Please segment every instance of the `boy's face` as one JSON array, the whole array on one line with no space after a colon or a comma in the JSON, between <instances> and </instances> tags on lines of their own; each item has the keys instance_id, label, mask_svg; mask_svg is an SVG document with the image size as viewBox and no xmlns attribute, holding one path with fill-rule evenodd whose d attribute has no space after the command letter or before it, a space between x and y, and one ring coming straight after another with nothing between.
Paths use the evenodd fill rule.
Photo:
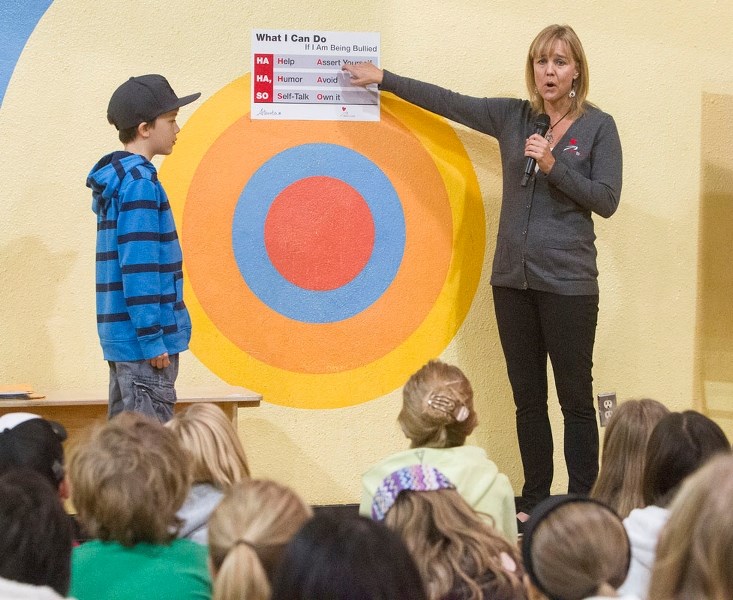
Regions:
<instances>
[{"instance_id":1,"label":"boy's face","mask_svg":"<svg viewBox=\"0 0 733 600\"><path fill-rule=\"evenodd\" d=\"M165 113L157 117L149 130L148 144L151 155L167 155L171 154L177 135L180 130L177 124L176 119L178 113L178 109Z\"/></svg>"}]
</instances>

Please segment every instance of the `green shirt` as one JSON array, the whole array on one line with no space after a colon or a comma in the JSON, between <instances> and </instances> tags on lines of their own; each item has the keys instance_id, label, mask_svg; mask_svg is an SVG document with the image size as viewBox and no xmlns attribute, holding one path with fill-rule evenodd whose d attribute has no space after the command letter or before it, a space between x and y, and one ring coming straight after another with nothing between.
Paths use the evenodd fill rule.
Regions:
<instances>
[{"instance_id":1,"label":"green shirt","mask_svg":"<svg viewBox=\"0 0 733 600\"><path fill-rule=\"evenodd\" d=\"M132 547L126 547L116 542L89 541L73 549L70 596L82 600L128 600L144 598L148 600L208 600L211 596L211 582L207 564L207 547L180 538L169 545L155 545L147 543L140 543Z\"/></svg>"}]
</instances>

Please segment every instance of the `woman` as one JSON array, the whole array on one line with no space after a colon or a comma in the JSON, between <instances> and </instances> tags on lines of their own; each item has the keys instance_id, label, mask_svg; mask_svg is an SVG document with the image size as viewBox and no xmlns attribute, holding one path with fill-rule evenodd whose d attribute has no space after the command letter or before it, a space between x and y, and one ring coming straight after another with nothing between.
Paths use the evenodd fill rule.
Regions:
<instances>
[{"instance_id":1,"label":"woman","mask_svg":"<svg viewBox=\"0 0 733 600\"><path fill-rule=\"evenodd\" d=\"M190 539L203 545L207 544L207 523L212 512L220 502L224 493L236 483L249 478L250 472L245 453L232 422L218 406L210 403L192 404L186 411L176 414L165 426L173 431L179 440L189 461L193 478L193 484L190 492L178 514L183 523L177 537Z\"/></svg>"},{"instance_id":2,"label":"woman","mask_svg":"<svg viewBox=\"0 0 733 600\"><path fill-rule=\"evenodd\" d=\"M463 372L455 366L438 361L430 361L410 377L403 389L403 406L397 420L410 443L410 449L387 456L363 475L360 514L377 518L374 509L376 494L383 481L393 473L405 467L423 465L437 469L447 477L470 506L513 544L517 539L517 522L515 516L514 494L508 479L488 457L482 448L465 444L466 439L479 423L474 407L472 386Z\"/></svg>"},{"instance_id":3,"label":"woman","mask_svg":"<svg viewBox=\"0 0 733 600\"><path fill-rule=\"evenodd\" d=\"M285 546L296 532L312 515L312 510L289 488L272 481L247 479L236 484L229 490L211 517L209 525L209 538L210 566L214 581L213 600L269 600L273 572Z\"/></svg>"},{"instance_id":4,"label":"woman","mask_svg":"<svg viewBox=\"0 0 733 600\"><path fill-rule=\"evenodd\" d=\"M498 328L516 406L517 429L525 479L520 510L527 512L549 494L553 475L553 441L547 408L547 356L552 362L558 396L564 418L564 447L571 493L589 493L598 473L598 435L592 391L592 358L598 310L598 290L595 239L592 213L609 218L618 207L622 178L621 146L613 118L586 101L589 85L588 67L583 48L575 32L568 26L551 25L540 32L530 46L526 64L526 80L530 100L467 97L436 86L401 77L368 63L344 66L355 85L380 84L380 88L424 108L498 139L503 167L503 199L491 280ZM526 186L521 185L527 162L531 157L539 167ZM546 135L535 132L539 114L546 113L550 120Z\"/></svg>"},{"instance_id":5,"label":"woman","mask_svg":"<svg viewBox=\"0 0 733 600\"><path fill-rule=\"evenodd\" d=\"M455 489L452 483L436 469L422 464L398 470L385 479L375 498L377 517L383 517L386 525L400 535L411 553L426 586L429 600L526 600L526 595L520 558L515 545L510 543L477 515Z\"/></svg>"},{"instance_id":6,"label":"woman","mask_svg":"<svg viewBox=\"0 0 733 600\"><path fill-rule=\"evenodd\" d=\"M626 518L633 509L641 508L645 505L642 490L647 442L655 426L669 411L664 405L653 399L627 400L617 408L610 420L604 434L602 463L598 478L591 492L591 497L604 502L614 509L621 518Z\"/></svg>"}]
</instances>

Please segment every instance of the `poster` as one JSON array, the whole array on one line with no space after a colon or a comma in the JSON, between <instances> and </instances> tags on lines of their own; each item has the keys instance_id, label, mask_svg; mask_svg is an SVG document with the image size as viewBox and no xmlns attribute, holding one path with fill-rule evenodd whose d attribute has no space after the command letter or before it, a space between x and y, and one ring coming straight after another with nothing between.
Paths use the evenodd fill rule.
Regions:
<instances>
[{"instance_id":1,"label":"poster","mask_svg":"<svg viewBox=\"0 0 733 600\"><path fill-rule=\"evenodd\" d=\"M252 72L251 119L379 121L379 94L376 84L365 87L351 85L349 74L341 70L344 63L371 62L379 66L380 42L379 33L369 33L279 30L252 30Z\"/></svg>"}]
</instances>

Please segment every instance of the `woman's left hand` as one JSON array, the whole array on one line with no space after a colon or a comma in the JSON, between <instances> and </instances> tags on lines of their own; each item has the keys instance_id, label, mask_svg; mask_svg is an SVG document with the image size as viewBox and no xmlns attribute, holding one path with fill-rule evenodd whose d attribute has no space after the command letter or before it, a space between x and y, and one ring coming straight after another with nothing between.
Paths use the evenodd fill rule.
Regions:
<instances>
[{"instance_id":1,"label":"woman's left hand","mask_svg":"<svg viewBox=\"0 0 733 600\"><path fill-rule=\"evenodd\" d=\"M525 157L531 157L535 159L540 170L545 174L549 173L555 163L555 159L552 153L548 140L539 134L533 134L526 140L525 147Z\"/></svg>"}]
</instances>

